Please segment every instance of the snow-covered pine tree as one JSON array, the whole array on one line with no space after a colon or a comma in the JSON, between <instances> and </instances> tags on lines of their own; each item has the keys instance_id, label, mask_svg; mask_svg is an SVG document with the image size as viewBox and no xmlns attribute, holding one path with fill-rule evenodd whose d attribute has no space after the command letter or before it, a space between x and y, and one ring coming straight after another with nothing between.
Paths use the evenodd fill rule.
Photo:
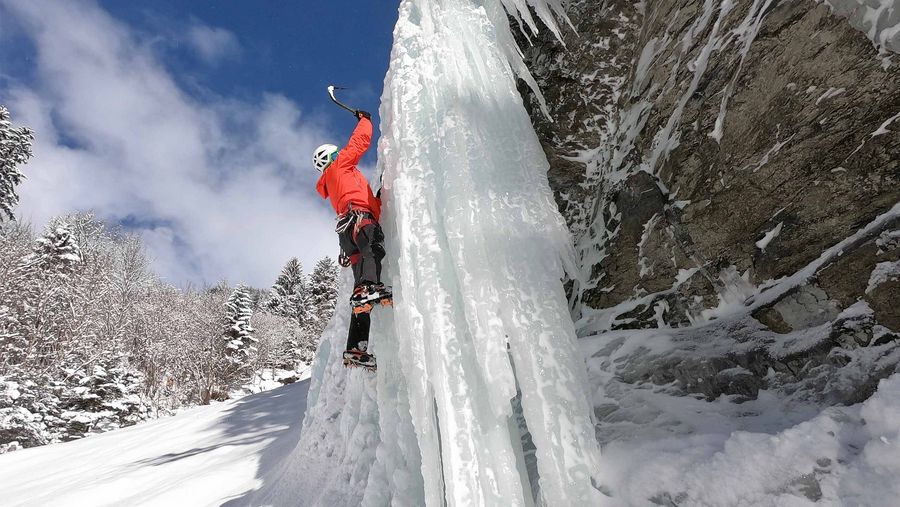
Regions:
<instances>
[{"instance_id":1,"label":"snow-covered pine tree","mask_svg":"<svg viewBox=\"0 0 900 507\"><path fill-rule=\"evenodd\" d=\"M36 244L34 252L34 261L43 266L50 266L65 269L81 262L82 258L80 247L76 242L69 225L65 222L60 221L49 225L44 234L36 240Z\"/></svg>"},{"instance_id":2,"label":"snow-covered pine tree","mask_svg":"<svg viewBox=\"0 0 900 507\"><path fill-rule=\"evenodd\" d=\"M53 219L48 223L47 230L63 224L68 230L79 247L82 262L87 262L103 264L101 257L107 256L121 247L120 243L126 236L115 228L111 228L92 211L65 214Z\"/></svg>"},{"instance_id":3,"label":"snow-covered pine tree","mask_svg":"<svg viewBox=\"0 0 900 507\"><path fill-rule=\"evenodd\" d=\"M239 284L234 290L225 305L227 323L223 335L226 342L226 353L232 363L239 370L249 366L251 357L256 351L255 344L257 340L253 335L254 330L251 326L252 308L252 301L248 287Z\"/></svg>"},{"instance_id":4,"label":"snow-covered pine tree","mask_svg":"<svg viewBox=\"0 0 900 507\"><path fill-rule=\"evenodd\" d=\"M142 394L144 378L141 373L129 365L126 355L121 352L114 352L98 359L92 366L66 369L66 381L57 385L55 391L59 393L59 405L63 409L60 418L63 422L61 430L63 440L76 439L90 433L98 433L131 425L148 418L150 410Z\"/></svg>"},{"instance_id":5,"label":"snow-covered pine tree","mask_svg":"<svg viewBox=\"0 0 900 507\"><path fill-rule=\"evenodd\" d=\"M253 311L256 312L259 310L268 308L271 295L270 290L262 288L248 287L250 297Z\"/></svg>"},{"instance_id":6,"label":"snow-covered pine tree","mask_svg":"<svg viewBox=\"0 0 900 507\"><path fill-rule=\"evenodd\" d=\"M269 309L275 314L295 319L302 327L310 320L309 301L308 291L301 262L296 258L291 258L285 265L271 290L272 294L268 304Z\"/></svg>"},{"instance_id":7,"label":"snow-covered pine tree","mask_svg":"<svg viewBox=\"0 0 900 507\"><path fill-rule=\"evenodd\" d=\"M327 256L318 261L309 278L308 286L310 311L315 317L315 329L311 330L317 339L319 334L333 315L338 291L337 282L338 270L335 261Z\"/></svg>"},{"instance_id":8,"label":"snow-covered pine tree","mask_svg":"<svg viewBox=\"0 0 900 507\"><path fill-rule=\"evenodd\" d=\"M34 138L32 131L26 127L12 128L9 111L4 106L0 105L0 221L14 218L12 210L19 200L16 187L24 178L17 166L25 163L32 155L32 142Z\"/></svg>"},{"instance_id":9,"label":"snow-covered pine tree","mask_svg":"<svg viewBox=\"0 0 900 507\"><path fill-rule=\"evenodd\" d=\"M22 259L18 269L27 276L28 280L17 303L19 319L30 345L29 361L43 368L49 368L71 355L85 358L92 353L99 354L99 344L93 331L97 322L93 305L96 295L87 285L90 278L86 276L80 248L67 222L59 220L52 220L42 235L36 239L32 254Z\"/></svg>"}]
</instances>

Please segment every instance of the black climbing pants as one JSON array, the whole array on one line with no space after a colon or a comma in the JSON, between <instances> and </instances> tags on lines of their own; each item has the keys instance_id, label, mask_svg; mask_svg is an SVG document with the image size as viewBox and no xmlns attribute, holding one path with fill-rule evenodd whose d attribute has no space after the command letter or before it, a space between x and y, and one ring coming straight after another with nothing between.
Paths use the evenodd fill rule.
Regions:
<instances>
[{"instance_id":1,"label":"black climbing pants","mask_svg":"<svg viewBox=\"0 0 900 507\"><path fill-rule=\"evenodd\" d=\"M381 262L386 253L383 246L384 235L380 226L370 214L361 214L349 226L339 233L340 248L345 256L350 259L354 277L354 287L364 284L381 283ZM368 344L370 324L370 315L366 313L357 314L353 312L349 328L346 350L354 349L365 350Z\"/></svg>"},{"instance_id":2,"label":"black climbing pants","mask_svg":"<svg viewBox=\"0 0 900 507\"><path fill-rule=\"evenodd\" d=\"M350 260L353 271L355 285L381 283L381 262L385 254L383 244L384 236L380 225L372 219L362 218L368 222L360 227L352 225L339 234L339 239L341 250Z\"/></svg>"},{"instance_id":3,"label":"black climbing pants","mask_svg":"<svg viewBox=\"0 0 900 507\"><path fill-rule=\"evenodd\" d=\"M356 349L366 351L368 344L369 333L370 327L370 313L354 314L351 317L346 348L345 350Z\"/></svg>"}]
</instances>

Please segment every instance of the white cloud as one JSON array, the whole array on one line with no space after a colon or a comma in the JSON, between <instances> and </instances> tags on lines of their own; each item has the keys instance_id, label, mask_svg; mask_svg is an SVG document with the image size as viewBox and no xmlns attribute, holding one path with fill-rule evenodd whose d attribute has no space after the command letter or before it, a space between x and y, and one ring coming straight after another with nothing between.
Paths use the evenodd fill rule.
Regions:
<instances>
[{"instance_id":1,"label":"white cloud","mask_svg":"<svg viewBox=\"0 0 900 507\"><path fill-rule=\"evenodd\" d=\"M323 255L337 255L331 208L314 193L316 174L309 161L311 151L320 143L332 138L320 119L304 116L294 103L280 95L266 95L259 104L227 99L198 101L181 90L166 69L128 27L115 20L93 2L61 0L0 1L0 12L11 12L37 47L37 81L8 91L14 120L36 130L35 156L25 169L28 179L21 187L20 215L38 225L54 215L88 208L107 218L137 223L154 258L158 271L173 282L211 283L222 278L264 286L271 283L286 258L297 255L309 269Z\"/></svg>"},{"instance_id":2,"label":"white cloud","mask_svg":"<svg viewBox=\"0 0 900 507\"><path fill-rule=\"evenodd\" d=\"M194 23L188 28L186 36L188 42L201 59L210 64L216 64L226 57L240 53L240 45L236 36L231 32L222 28L212 27L198 23Z\"/></svg>"}]
</instances>

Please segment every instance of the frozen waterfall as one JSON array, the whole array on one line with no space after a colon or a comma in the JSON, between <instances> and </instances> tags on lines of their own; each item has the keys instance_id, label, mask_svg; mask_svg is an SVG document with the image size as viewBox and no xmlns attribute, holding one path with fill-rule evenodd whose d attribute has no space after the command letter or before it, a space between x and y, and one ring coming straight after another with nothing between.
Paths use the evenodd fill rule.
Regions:
<instances>
[{"instance_id":1,"label":"frozen waterfall","mask_svg":"<svg viewBox=\"0 0 900 507\"><path fill-rule=\"evenodd\" d=\"M380 363L377 374L342 370L339 357L345 341L349 308L344 308L327 329L314 372L307 416L297 452L307 454L306 463L291 473L316 484L299 495L304 503L330 505L597 505L603 500L594 475L600 467L583 356L579 353L561 279L574 256L571 238L546 182L547 161L515 85L517 74L532 84L513 40L506 9L528 26L533 24L523 0L403 0L381 107L382 137L379 143L379 172L383 174L384 227L388 242L387 281L394 286L395 309L375 309L370 346ZM532 0L536 12L549 23L559 4Z\"/></svg>"}]
</instances>

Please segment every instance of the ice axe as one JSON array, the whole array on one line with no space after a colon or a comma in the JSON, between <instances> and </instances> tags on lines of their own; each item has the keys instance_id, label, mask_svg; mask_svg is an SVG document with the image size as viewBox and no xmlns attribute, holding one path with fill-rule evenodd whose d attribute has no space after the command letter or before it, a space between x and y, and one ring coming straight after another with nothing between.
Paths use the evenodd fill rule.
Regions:
<instances>
[{"instance_id":1,"label":"ice axe","mask_svg":"<svg viewBox=\"0 0 900 507\"><path fill-rule=\"evenodd\" d=\"M342 90L347 89L342 87L337 87L333 85L329 85L327 88L328 93L332 101L337 105L346 110L350 112L356 116L357 110L352 108L341 102L336 98L335 94L335 90Z\"/></svg>"}]
</instances>

